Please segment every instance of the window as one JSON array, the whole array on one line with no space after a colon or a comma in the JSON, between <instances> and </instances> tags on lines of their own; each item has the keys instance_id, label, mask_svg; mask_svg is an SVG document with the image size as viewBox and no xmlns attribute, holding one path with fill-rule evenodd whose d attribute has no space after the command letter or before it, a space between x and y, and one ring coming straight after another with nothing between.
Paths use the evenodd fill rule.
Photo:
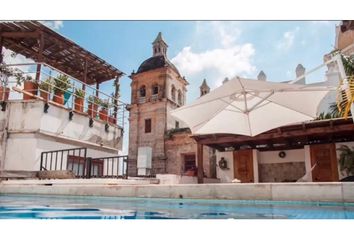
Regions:
<instances>
[{"instance_id":1,"label":"window","mask_svg":"<svg viewBox=\"0 0 354 240\"><path fill-rule=\"evenodd\" d=\"M171 97L174 102L176 99L176 89L174 85L172 85L171 90Z\"/></svg>"},{"instance_id":2,"label":"window","mask_svg":"<svg viewBox=\"0 0 354 240\"><path fill-rule=\"evenodd\" d=\"M152 95L157 95L159 91L159 88L157 84L154 84L152 87Z\"/></svg>"},{"instance_id":3,"label":"window","mask_svg":"<svg viewBox=\"0 0 354 240\"><path fill-rule=\"evenodd\" d=\"M144 86L140 87L139 92L140 97L145 97L146 95L146 88L147 87Z\"/></svg>"},{"instance_id":4,"label":"window","mask_svg":"<svg viewBox=\"0 0 354 240\"><path fill-rule=\"evenodd\" d=\"M193 154L188 155L190 154L186 155L184 155L184 170L185 172L191 170L195 170L196 168L196 166L195 155Z\"/></svg>"},{"instance_id":5,"label":"window","mask_svg":"<svg viewBox=\"0 0 354 240\"><path fill-rule=\"evenodd\" d=\"M182 94L180 90L178 90L178 104L181 105L182 105Z\"/></svg>"},{"instance_id":6,"label":"window","mask_svg":"<svg viewBox=\"0 0 354 240\"><path fill-rule=\"evenodd\" d=\"M151 133L151 119L145 119L145 133Z\"/></svg>"},{"instance_id":7,"label":"window","mask_svg":"<svg viewBox=\"0 0 354 240\"><path fill-rule=\"evenodd\" d=\"M179 122L177 121L175 121L175 128L179 129L177 128L179 128Z\"/></svg>"}]
</instances>

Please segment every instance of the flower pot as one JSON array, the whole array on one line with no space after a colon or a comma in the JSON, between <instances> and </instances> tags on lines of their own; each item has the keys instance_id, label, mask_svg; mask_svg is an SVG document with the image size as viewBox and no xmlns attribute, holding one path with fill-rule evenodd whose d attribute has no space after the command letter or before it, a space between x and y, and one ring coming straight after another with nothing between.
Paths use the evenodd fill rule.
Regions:
<instances>
[{"instance_id":1,"label":"flower pot","mask_svg":"<svg viewBox=\"0 0 354 240\"><path fill-rule=\"evenodd\" d=\"M108 119L108 113L106 109L101 109L99 112L99 118L104 121L107 121Z\"/></svg>"},{"instance_id":2,"label":"flower pot","mask_svg":"<svg viewBox=\"0 0 354 240\"><path fill-rule=\"evenodd\" d=\"M6 88L1 86L0 89L0 101L7 101L9 97L10 92L10 88L6 87Z\"/></svg>"},{"instance_id":3,"label":"flower pot","mask_svg":"<svg viewBox=\"0 0 354 240\"><path fill-rule=\"evenodd\" d=\"M114 124L115 126L116 122L117 122L115 117L113 116L109 116L108 119L109 123Z\"/></svg>"},{"instance_id":4,"label":"flower pot","mask_svg":"<svg viewBox=\"0 0 354 240\"><path fill-rule=\"evenodd\" d=\"M46 101L48 101L49 97L49 92L42 90L40 90L40 96Z\"/></svg>"},{"instance_id":5,"label":"flower pot","mask_svg":"<svg viewBox=\"0 0 354 240\"><path fill-rule=\"evenodd\" d=\"M64 105L64 92L60 91L56 91L54 92L53 101L61 105Z\"/></svg>"},{"instance_id":6,"label":"flower pot","mask_svg":"<svg viewBox=\"0 0 354 240\"><path fill-rule=\"evenodd\" d=\"M28 92L34 95L37 95L38 89L38 83L31 81L24 81L24 91ZM28 94L23 94L23 100L27 100L36 99L36 97L27 95Z\"/></svg>"},{"instance_id":7,"label":"flower pot","mask_svg":"<svg viewBox=\"0 0 354 240\"><path fill-rule=\"evenodd\" d=\"M75 111L82 112L83 112L84 108L84 99L79 97L75 97L74 106Z\"/></svg>"},{"instance_id":8,"label":"flower pot","mask_svg":"<svg viewBox=\"0 0 354 240\"><path fill-rule=\"evenodd\" d=\"M89 103L88 108L88 112L87 110L88 115L92 118L96 118L98 109L98 105L91 103Z\"/></svg>"}]
</instances>

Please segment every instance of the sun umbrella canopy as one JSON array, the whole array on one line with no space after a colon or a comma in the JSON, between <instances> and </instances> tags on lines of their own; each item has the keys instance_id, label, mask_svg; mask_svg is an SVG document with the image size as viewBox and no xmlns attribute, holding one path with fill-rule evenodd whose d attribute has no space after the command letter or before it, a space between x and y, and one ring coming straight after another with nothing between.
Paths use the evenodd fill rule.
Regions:
<instances>
[{"instance_id":1,"label":"sun umbrella canopy","mask_svg":"<svg viewBox=\"0 0 354 240\"><path fill-rule=\"evenodd\" d=\"M310 87L306 85L268 82L254 80L244 79L237 77L224 84L220 87L198 99L194 103L182 107L172 111L172 116L184 122L190 127L193 134L214 134L218 133L254 136L274 128L290 124L316 119L317 109L321 101L332 89L328 87Z\"/></svg>"}]
</instances>

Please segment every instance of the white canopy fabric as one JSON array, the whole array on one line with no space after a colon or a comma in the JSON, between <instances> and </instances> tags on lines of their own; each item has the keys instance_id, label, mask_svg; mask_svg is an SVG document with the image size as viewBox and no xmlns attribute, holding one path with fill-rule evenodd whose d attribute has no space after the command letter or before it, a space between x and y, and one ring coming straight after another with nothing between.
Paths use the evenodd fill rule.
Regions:
<instances>
[{"instance_id":1,"label":"white canopy fabric","mask_svg":"<svg viewBox=\"0 0 354 240\"><path fill-rule=\"evenodd\" d=\"M172 111L172 116L184 122L190 127L193 134L236 134L254 136L274 128L290 124L316 119L317 109L320 102L330 91L336 89L324 86L322 87L310 87L305 85L268 82L246 79L236 77L209 93L199 98L195 102Z\"/></svg>"}]
</instances>

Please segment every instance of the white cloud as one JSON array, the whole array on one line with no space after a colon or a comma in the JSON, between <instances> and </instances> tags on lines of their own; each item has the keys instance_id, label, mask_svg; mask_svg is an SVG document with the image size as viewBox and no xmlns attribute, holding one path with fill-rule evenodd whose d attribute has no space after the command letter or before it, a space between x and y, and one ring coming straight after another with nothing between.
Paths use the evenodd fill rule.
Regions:
<instances>
[{"instance_id":1,"label":"white cloud","mask_svg":"<svg viewBox=\"0 0 354 240\"><path fill-rule=\"evenodd\" d=\"M199 83L200 79L206 78L212 86L217 86L221 84L222 80L226 77L233 77L236 75L247 75L255 72L256 68L252 63L252 59L255 54L255 49L251 43L238 44L237 41L240 37L241 31L237 22L224 22L214 21L212 22L197 22L193 44L185 47L171 60L184 76L185 75L190 80L196 79ZM201 48L204 50L199 50Z\"/></svg>"},{"instance_id":2,"label":"white cloud","mask_svg":"<svg viewBox=\"0 0 354 240\"><path fill-rule=\"evenodd\" d=\"M211 22L213 29L217 34L216 35L221 43L223 47L229 47L233 45L239 37L241 33L241 31L234 22L221 22L215 21L217 22Z\"/></svg>"},{"instance_id":3,"label":"white cloud","mask_svg":"<svg viewBox=\"0 0 354 240\"><path fill-rule=\"evenodd\" d=\"M235 45L231 47L227 48L220 48L209 50L199 53L193 52L190 46L186 47L173 58L172 61L183 74L190 75L201 73L208 70L213 70L218 72L217 86L221 82L224 77L232 77L236 75L243 74L248 74L252 73L257 69L252 65L251 60L255 52L252 44L247 43L243 45Z\"/></svg>"},{"instance_id":4,"label":"white cloud","mask_svg":"<svg viewBox=\"0 0 354 240\"><path fill-rule=\"evenodd\" d=\"M58 30L64 26L63 23L63 21L58 21L58 20L56 21L40 21L41 23L54 30Z\"/></svg>"},{"instance_id":5,"label":"white cloud","mask_svg":"<svg viewBox=\"0 0 354 240\"><path fill-rule=\"evenodd\" d=\"M296 33L301 29L298 27L296 27L295 30L291 31L288 31L283 34L282 38L278 43L277 47L279 50L283 50L286 51L290 49L293 46Z\"/></svg>"}]
</instances>

